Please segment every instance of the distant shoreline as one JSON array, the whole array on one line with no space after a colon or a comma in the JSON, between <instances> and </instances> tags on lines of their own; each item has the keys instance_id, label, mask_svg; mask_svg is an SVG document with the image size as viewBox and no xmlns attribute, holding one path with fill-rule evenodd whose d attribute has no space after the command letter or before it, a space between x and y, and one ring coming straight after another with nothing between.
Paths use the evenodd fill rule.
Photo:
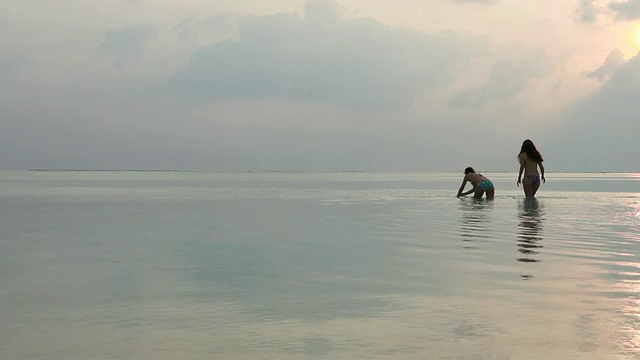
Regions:
<instances>
[{"instance_id":1,"label":"distant shoreline","mask_svg":"<svg viewBox=\"0 0 640 360\"><path fill-rule=\"evenodd\" d=\"M417 173L457 173L460 171L454 170L431 171L421 170L204 170L182 169L40 169L37 168L33 169L22 170L18 169L0 169L0 171L17 171L40 172L174 172L197 173ZM555 173L597 174L614 174L619 173L632 174L637 172L611 171L557 171ZM504 173L516 173L517 171L511 170L507 171L503 170L484 170L483 173L493 173L497 174Z\"/></svg>"}]
</instances>

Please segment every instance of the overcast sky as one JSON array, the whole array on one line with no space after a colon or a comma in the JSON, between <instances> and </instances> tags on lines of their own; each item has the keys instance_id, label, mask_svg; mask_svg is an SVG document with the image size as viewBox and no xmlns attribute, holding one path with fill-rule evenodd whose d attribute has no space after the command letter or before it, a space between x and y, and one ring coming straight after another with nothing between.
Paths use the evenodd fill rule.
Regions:
<instances>
[{"instance_id":1,"label":"overcast sky","mask_svg":"<svg viewBox=\"0 0 640 360\"><path fill-rule=\"evenodd\" d=\"M532 138L544 156L547 171L640 171L640 0L403 0L389 1L367 0L6 0L0 3L0 169L124 169L460 171L468 165L484 171L518 171L516 157L523 139Z\"/></svg>"}]
</instances>

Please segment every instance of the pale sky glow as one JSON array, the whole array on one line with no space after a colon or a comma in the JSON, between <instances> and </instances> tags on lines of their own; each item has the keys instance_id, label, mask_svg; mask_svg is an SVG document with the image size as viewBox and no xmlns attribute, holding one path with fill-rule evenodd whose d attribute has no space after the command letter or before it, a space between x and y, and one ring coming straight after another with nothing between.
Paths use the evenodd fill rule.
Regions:
<instances>
[{"instance_id":1,"label":"pale sky glow","mask_svg":"<svg viewBox=\"0 0 640 360\"><path fill-rule=\"evenodd\" d=\"M532 138L544 155L549 171L639 171L640 97L640 0L513 0L400 0L393 2L366 0L115 0L95 2L80 0L7 0L0 7L0 169L124 169L458 171L469 165L485 171L517 171L516 155L523 139Z\"/></svg>"}]
</instances>

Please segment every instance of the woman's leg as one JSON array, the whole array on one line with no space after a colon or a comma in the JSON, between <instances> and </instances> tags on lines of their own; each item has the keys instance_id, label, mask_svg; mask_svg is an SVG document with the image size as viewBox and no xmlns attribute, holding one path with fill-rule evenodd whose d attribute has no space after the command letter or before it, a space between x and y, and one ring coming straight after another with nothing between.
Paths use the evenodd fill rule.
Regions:
<instances>
[{"instance_id":1,"label":"woman's leg","mask_svg":"<svg viewBox=\"0 0 640 360\"><path fill-rule=\"evenodd\" d=\"M532 183L532 196L530 197L535 197L536 194L540 186L540 181L539 181Z\"/></svg>"},{"instance_id":2,"label":"woman's leg","mask_svg":"<svg viewBox=\"0 0 640 360\"><path fill-rule=\"evenodd\" d=\"M486 197L488 200L492 200L494 197L495 189L493 188L486 190Z\"/></svg>"},{"instance_id":3,"label":"woman's leg","mask_svg":"<svg viewBox=\"0 0 640 360\"><path fill-rule=\"evenodd\" d=\"M535 190L537 190L537 187L534 191L534 185L525 175L525 177L522 181L523 188L525 195L526 198L533 198L535 195Z\"/></svg>"}]
</instances>

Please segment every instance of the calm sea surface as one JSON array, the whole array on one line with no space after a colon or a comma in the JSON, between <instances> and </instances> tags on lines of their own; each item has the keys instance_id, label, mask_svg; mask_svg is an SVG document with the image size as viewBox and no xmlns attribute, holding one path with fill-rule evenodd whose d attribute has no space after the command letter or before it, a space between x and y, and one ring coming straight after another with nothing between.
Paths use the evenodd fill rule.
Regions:
<instances>
[{"instance_id":1,"label":"calm sea surface","mask_svg":"<svg viewBox=\"0 0 640 360\"><path fill-rule=\"evenodd\" d=\"M0 359L454 359L640 359L640 174L549 174L535 201L524 201L522 191L515 186L516 173L485 173L497 186L494 202L454 197L463 174L439 173L214 173L183 172L0 172Z\"/></svg>"}]
</instances>

